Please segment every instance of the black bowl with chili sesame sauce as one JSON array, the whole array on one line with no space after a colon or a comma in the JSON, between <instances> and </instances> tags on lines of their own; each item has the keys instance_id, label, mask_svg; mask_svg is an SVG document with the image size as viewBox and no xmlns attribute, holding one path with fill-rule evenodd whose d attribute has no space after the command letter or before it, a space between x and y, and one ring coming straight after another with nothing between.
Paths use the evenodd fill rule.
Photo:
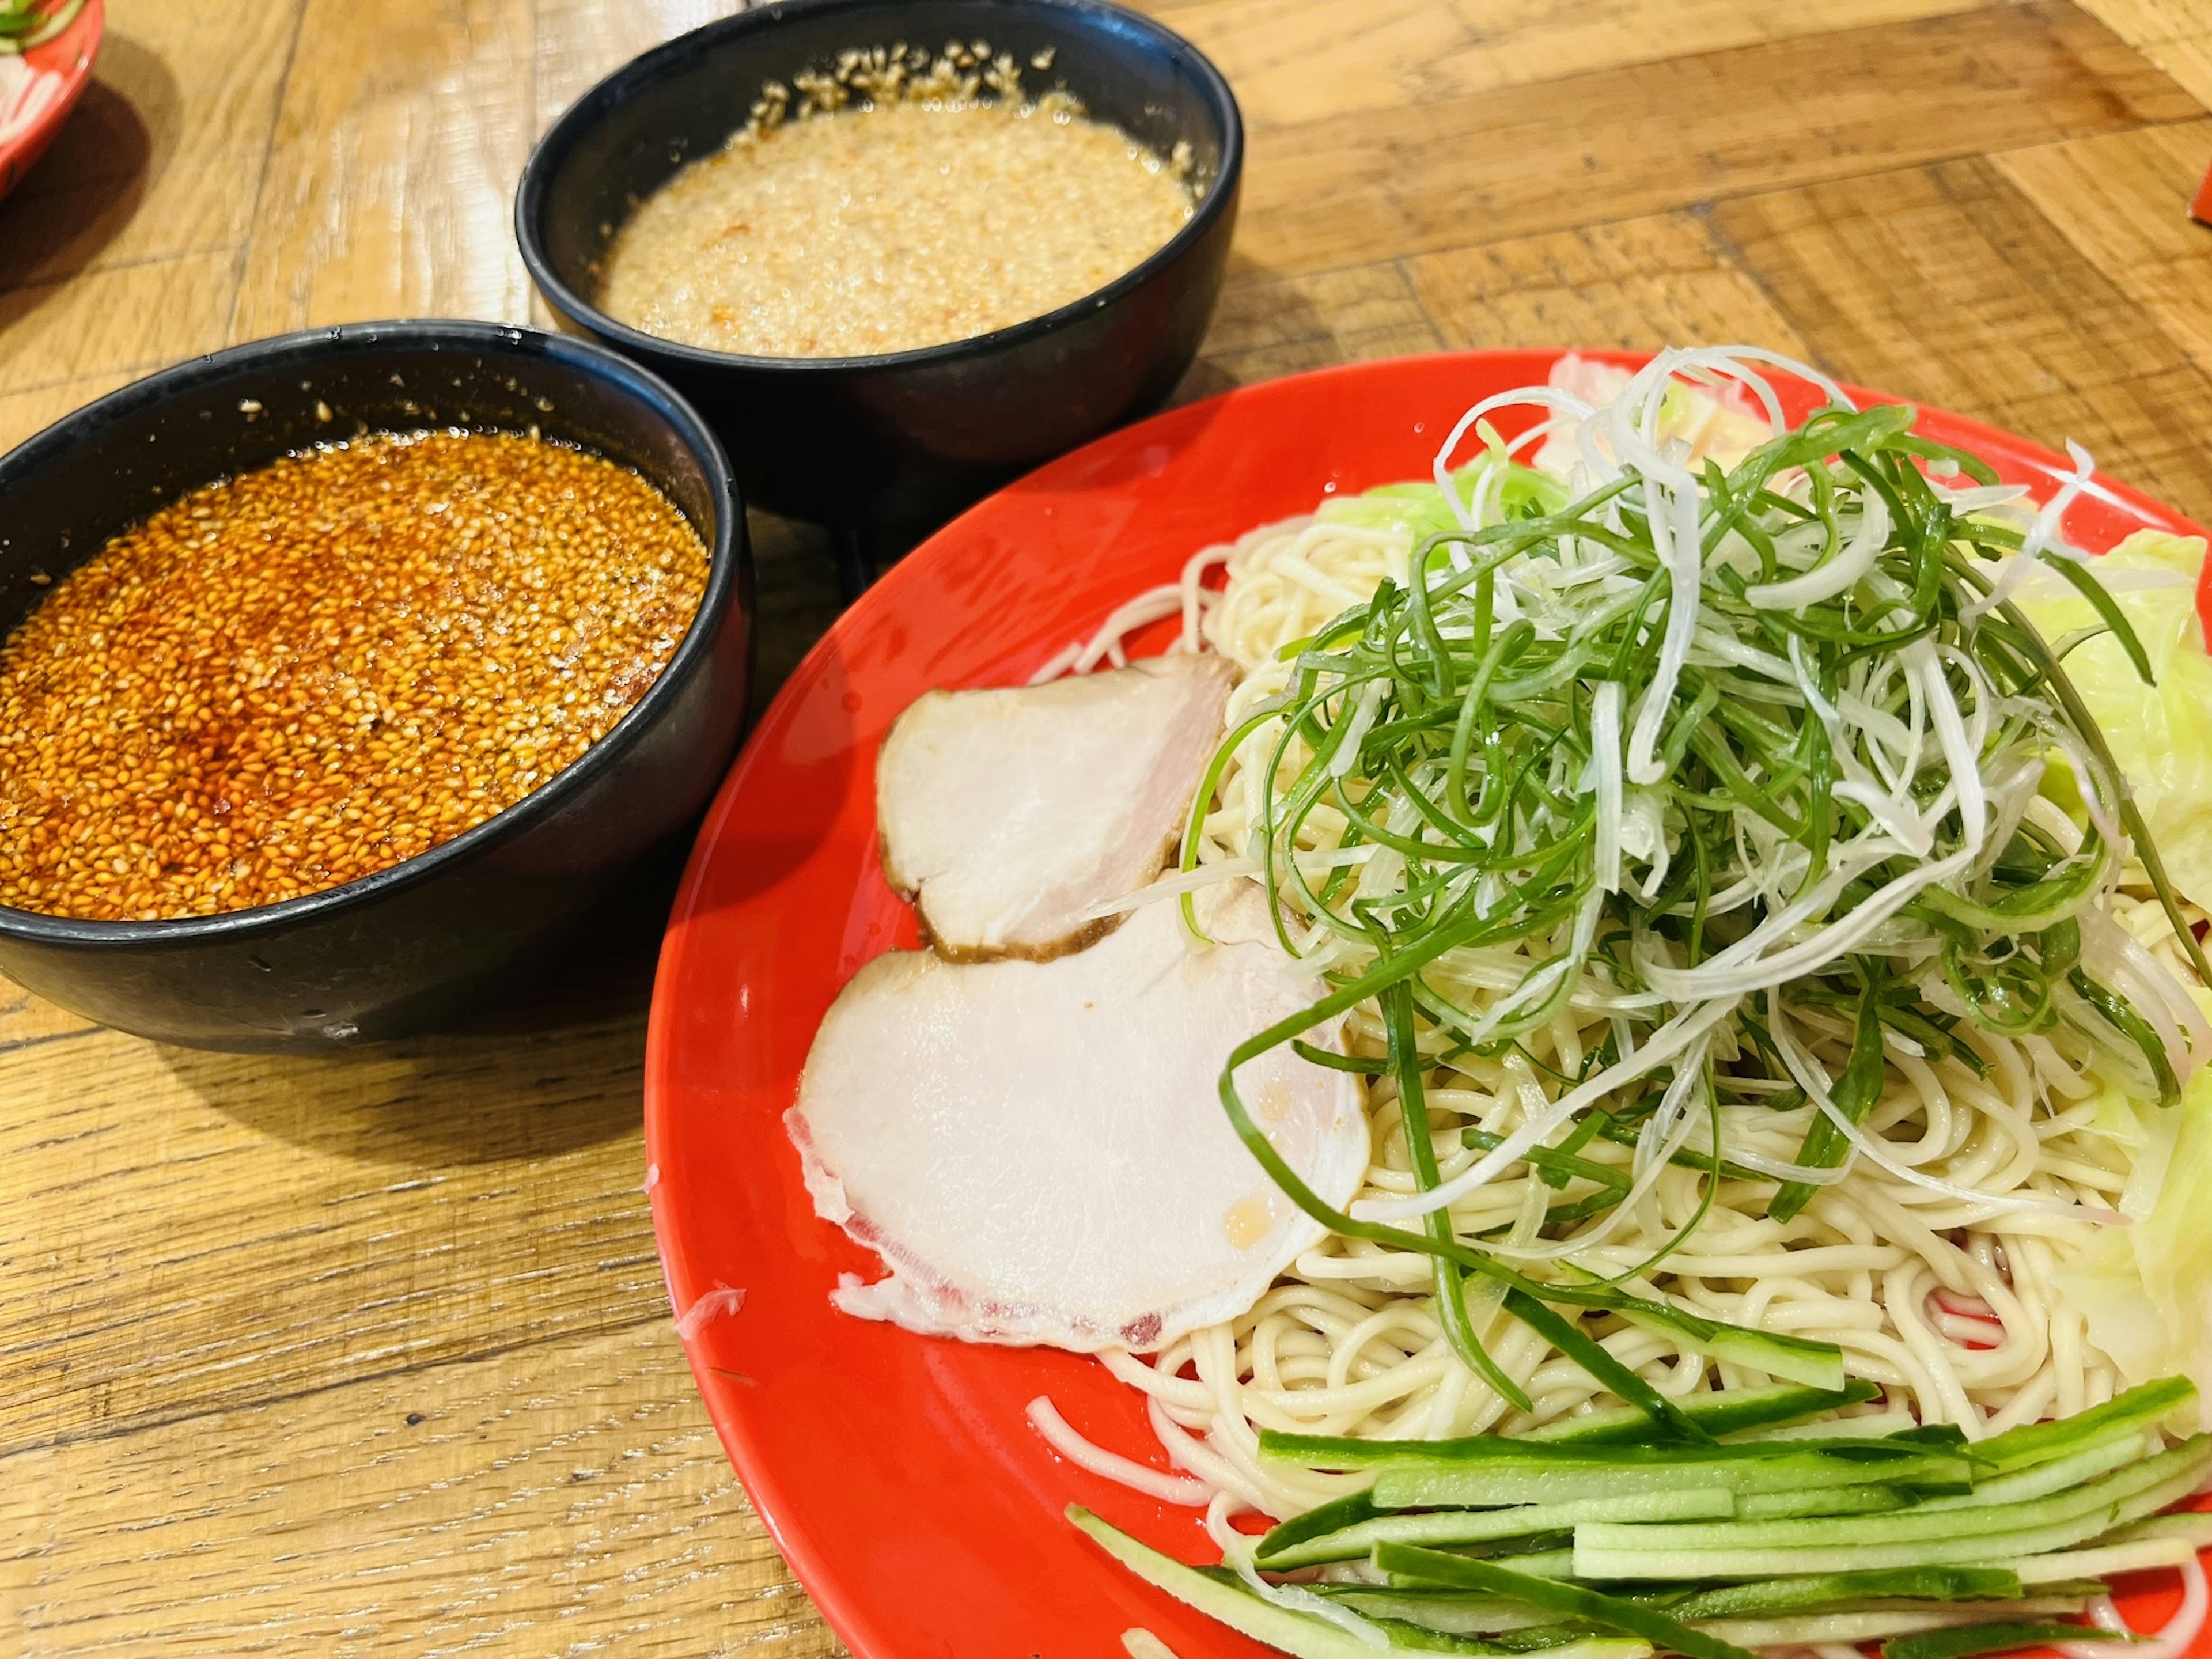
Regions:
<instances>
[{"instance_id":1,"label":"black bowl with chili sesame sauce","mask_svg":"<svg viewBox=\"0 0 2212 1659\"><path fill-rule=\"evenodd\" d=\"M255 1051L309 1050L437 1028L467 1012L488 991L557 979L560 937L679 848L737 749L745 715L750 658L750 569L741 506L718 441L678 394L647 372L591 343L490 324L408 322L335 327L240 347L165 371L86 408L0 459L0 973L101 1024L179 1044Z\"/></svg>"},{"instance_id":2,"label":"black bowl with chili sesame sauce","mask_svg":"<svg viewBox=\"0 0 2212 1659\"><path fill-rule=\"evenodd\" d=\"M641 56L584 94L541 139L523 173L515 207L518 242L535 283L564 326L613 346L677 385L724 438L750 501L780 513L897 538L933 526L997 485L1164 403L1195 356L1224 281L1237 213L1244 145L1240 111L1225 79L1194 46L1158 22L1103 0L786 0L716 21ZM617 320L601 303L607 257L639 204L732 137L765 88L790 86L852 54L899 46L934 52L945 43L988 46L989 56L1021 70L1024 94L1060 93L1158 156L1179 158L1193 197L1189 217L1158 249L1097 289L1044 313L944 343L860 356L761 356L683 343Z\"/></svg>"}]
</instances>

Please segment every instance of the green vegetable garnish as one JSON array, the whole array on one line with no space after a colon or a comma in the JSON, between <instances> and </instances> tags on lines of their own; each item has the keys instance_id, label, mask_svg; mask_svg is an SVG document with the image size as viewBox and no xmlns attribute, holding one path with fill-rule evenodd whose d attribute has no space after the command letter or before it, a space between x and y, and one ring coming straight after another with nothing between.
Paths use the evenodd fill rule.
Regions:
<instances>
[{"instance_id":1,"label":"green vegetable garnish","mask_svg":"<svg viewBox=\"0 0 2212 1659\"><path fill-rule=\"evenodd\" d=\"M1766 1213L1786 1222L1854 1157L1958 1201L2035 1208L2037 1195L1982 1194L1892 1159L1861 1121L1892 1087L1891 1048L1984 1071L1972 1040L2066 1030L2146 1097L2172 1103L2198 1054L2175 1050L2179 1015L2115 948L2106 905L2130 851L2142 862L2197 970L2205 964L2105 742L2057 653L2011 600L2005 560L2039 556L2136 673L2152 659L2094 573L1989 509L1992 477L1978 459L1912 435L1912 409L1831 406L1722 470L1643 447L1627 423L1605 428L1624 463L1576 495L1493 448L1459 473L1329 507L1333 519L1420 526L1406 576L1283 653L1289 684L1234 730L1218 754L1184 836L1183 869L1198 866L1215 788L1234 764L1267 781L1249 842L1285 949L1313 958L1330 994L1232 1051L1218 1092L1235 1130L1293 1202L1335 1234L1433 1258L1438 1320L1454 1351L1504 1400L1527 1408L1465 1313L1468 1274L1505 1286L1504 1307L1673 1437L1694 1442L1705 1431L1582 1332L1579 1313L1612 1313L1706 1352L1821 1389L1843 1386L1833 1346L1738 1329L1626 1289L1693 1234L1722 1182L1767 1183ZM1380 1006L1389 1056L1375 1066L1402 1103L1415 1191L1336 1210L1298 1180L1245 1109L1237 1070L1358 1004ZM1601 1052L1507 1128L1462 1135L1481 1155L1446 1178L1431 1140L1425 1088L1439 1049L1504 1055L1570 1008L1612 1024ZM1559 1249L1632 1196L1624 1173L1578 1155L1599 1115L1608 1135L1703 1172L1698 1209L1641 1264L1601 1277ZM1544 1252L1454 1222L1452 1203L1522 1165L1565 1196L1544 1215ZM1747 1158L1737 1125L1774 1126L1786 1112L1802 1127L1794 1159ZM1832 1073L1815 1050L1841 1021L1849 1056ZM1519 984L1479 993L1510 952Z\"/></svg>"}]
</instances>

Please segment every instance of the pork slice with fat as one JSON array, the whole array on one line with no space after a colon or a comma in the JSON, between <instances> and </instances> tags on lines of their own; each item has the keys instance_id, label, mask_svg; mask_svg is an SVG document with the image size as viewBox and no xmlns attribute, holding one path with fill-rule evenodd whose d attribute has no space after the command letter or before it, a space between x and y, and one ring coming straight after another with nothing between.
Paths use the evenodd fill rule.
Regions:
<instances>
[{"instance_id":1,"label":"pork slice with fat","mask_svg":"<svg viewBox=\"0 0 2212 1659\"><path fill-rule=\"evenodd\" d=\"M1218 739L1235 667L1218 655L1180 654L1141 660L1123 669L1021 688L927 692L902 714L885 739L878 766L878 810L885 872L893 885L911 896L933 946L953 961L1011 956L1042 959L1085 947L1115 925L1089 912L1143 885L1159 873Z\"/></svg>"},{"instance_id":2,"label":"pork slice with fat","mask_svg":"<svg viewBox=\"0 0 2212 1659\"><path fill-rule=\"evenodd\" d=\"M1309 1006L1326 988L1297 971L1275 943L1260 890L1241 881L1204 902L1211 948L1188 945L1176 903L1151 904L1091 949L1048 962L948 963L927 951L893 952L868 963L838 997L818 1030L788 1122L817 1212L884 1257L890 1275L871 1285L848 1279L835 1297L844 1310L928 1334L1012 1345L1152 1349L1248 1310L1295 1256L1324 1235L1281 1194L1231 1127L1216 1092L1219 1070L1237 1042ZM1370 1152L1358 1079L1316 1066L1281 1048L1239 1069L1240 1095L1282 1157L1323 1199L1340 1208L1360 1185ZM1341 1016L1305 1033L1307 1042L1334 1049L1342 1041Z\"/></svg>"}]
</instances>

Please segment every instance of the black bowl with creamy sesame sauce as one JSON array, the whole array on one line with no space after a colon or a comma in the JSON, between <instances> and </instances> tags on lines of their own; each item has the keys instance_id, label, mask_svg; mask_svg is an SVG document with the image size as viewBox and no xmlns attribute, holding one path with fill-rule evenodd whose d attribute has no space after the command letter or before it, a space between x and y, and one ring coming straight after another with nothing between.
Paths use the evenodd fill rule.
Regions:
<instances>
[{"instance_id":1,"label":"black bowl with creamy sesame sauce","mask_svg":"<svg viewBox=\"0 0 2212 1659\"><path fill-rule=\"evenodd\" d=\"M1155 21L1101 0L786 0L711 23L637 58L586 94L545 134L524 171L515 205L518 240L534 281L564 326L614 346L675 384L721 434L750 501L780 512L839 526L897 532L922 531L1018 474L1160 405L1175 389L1196 353L1223 283L1236 216L1243 148L1241 115L1225 80L1194 47ZM1160 249L1090 295L1031 319L950 343L865 357L754 357L679 343L617 321L597 303L606 252L636 204L741 127L763 87L836 62L842 52L906 44L933 52L949 42L983 43L1024 65L1030 94L1060 90L1155 154L1187 156L1195 205L1190 217Z\"/></svg>"},{"instance_id":2,"label":"black bowl with creamy sesame sauce","mask_svg":"<svg viewBox=\"0 0 2212 1659\"><path fill-rule=\"evenodd\" d=\"M179 1044L250 1051L307 1051L438 1028L471 1011L490 991L557 983L556 940L617 895L638 895L640 873L664 866L680 848L735 752L745 720L751 653L750 567L741 504L718 441L678 393L636 365L589 343L522 329L459 321L351 325L240 346L151 376L70 416L0 459L0 639L13 634L64 579L118 538L192 492L336 441L391 432L512 434L548 439L633 472L696 532L707 562L696 611L649 685L596 740L514 803L422 852L334 886L252 908L150 921L80 920L0 904L0 971L48 999L107 1025ZM377 623L404 644L409 621L386 616Z\"/></svg>"}]
</instances>

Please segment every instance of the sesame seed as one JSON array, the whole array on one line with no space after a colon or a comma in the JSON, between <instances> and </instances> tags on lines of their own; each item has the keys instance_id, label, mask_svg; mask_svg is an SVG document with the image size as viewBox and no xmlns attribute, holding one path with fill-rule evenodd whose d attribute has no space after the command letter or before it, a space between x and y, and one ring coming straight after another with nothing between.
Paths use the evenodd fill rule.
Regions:
<instances>
[{"instance_id":1,"label":"sesame seed","mask_svg":"<svg viewBox=\"0 0 2212 1659\"><path fill-rule=\"evenodd\" d=\"M659 678L696 611L708 572L706 547L678 509L636 472L580 450L519 435L447 432L363 436L318 447L180 497L61 580L0 647L0 905L85 920L159 919L252 908L331 888L416 856L512 805L582 756Z\"/></svg>"},{"instance_id":2,"label":"sesame seed","mask_svg":"<svg viewBox=\"0 0 2212 1659\"><path fill-rule=\"evenodd\" d=\"M1014 58L980 42L949 43L940 58L903 46L845 52L834 67L796 75L793 88L768 82L747 125L723 149L689 164L641 204L609 248L599 301L611 315L657 336L712 349L785 357L877 355L974 337L1048 313L1103 288L1170 240L1196 211L1189 146L1164 159L1113 125L1085 118L1081 103L1062 89L1025 100Z\"/></svg>"}]
</instances>

